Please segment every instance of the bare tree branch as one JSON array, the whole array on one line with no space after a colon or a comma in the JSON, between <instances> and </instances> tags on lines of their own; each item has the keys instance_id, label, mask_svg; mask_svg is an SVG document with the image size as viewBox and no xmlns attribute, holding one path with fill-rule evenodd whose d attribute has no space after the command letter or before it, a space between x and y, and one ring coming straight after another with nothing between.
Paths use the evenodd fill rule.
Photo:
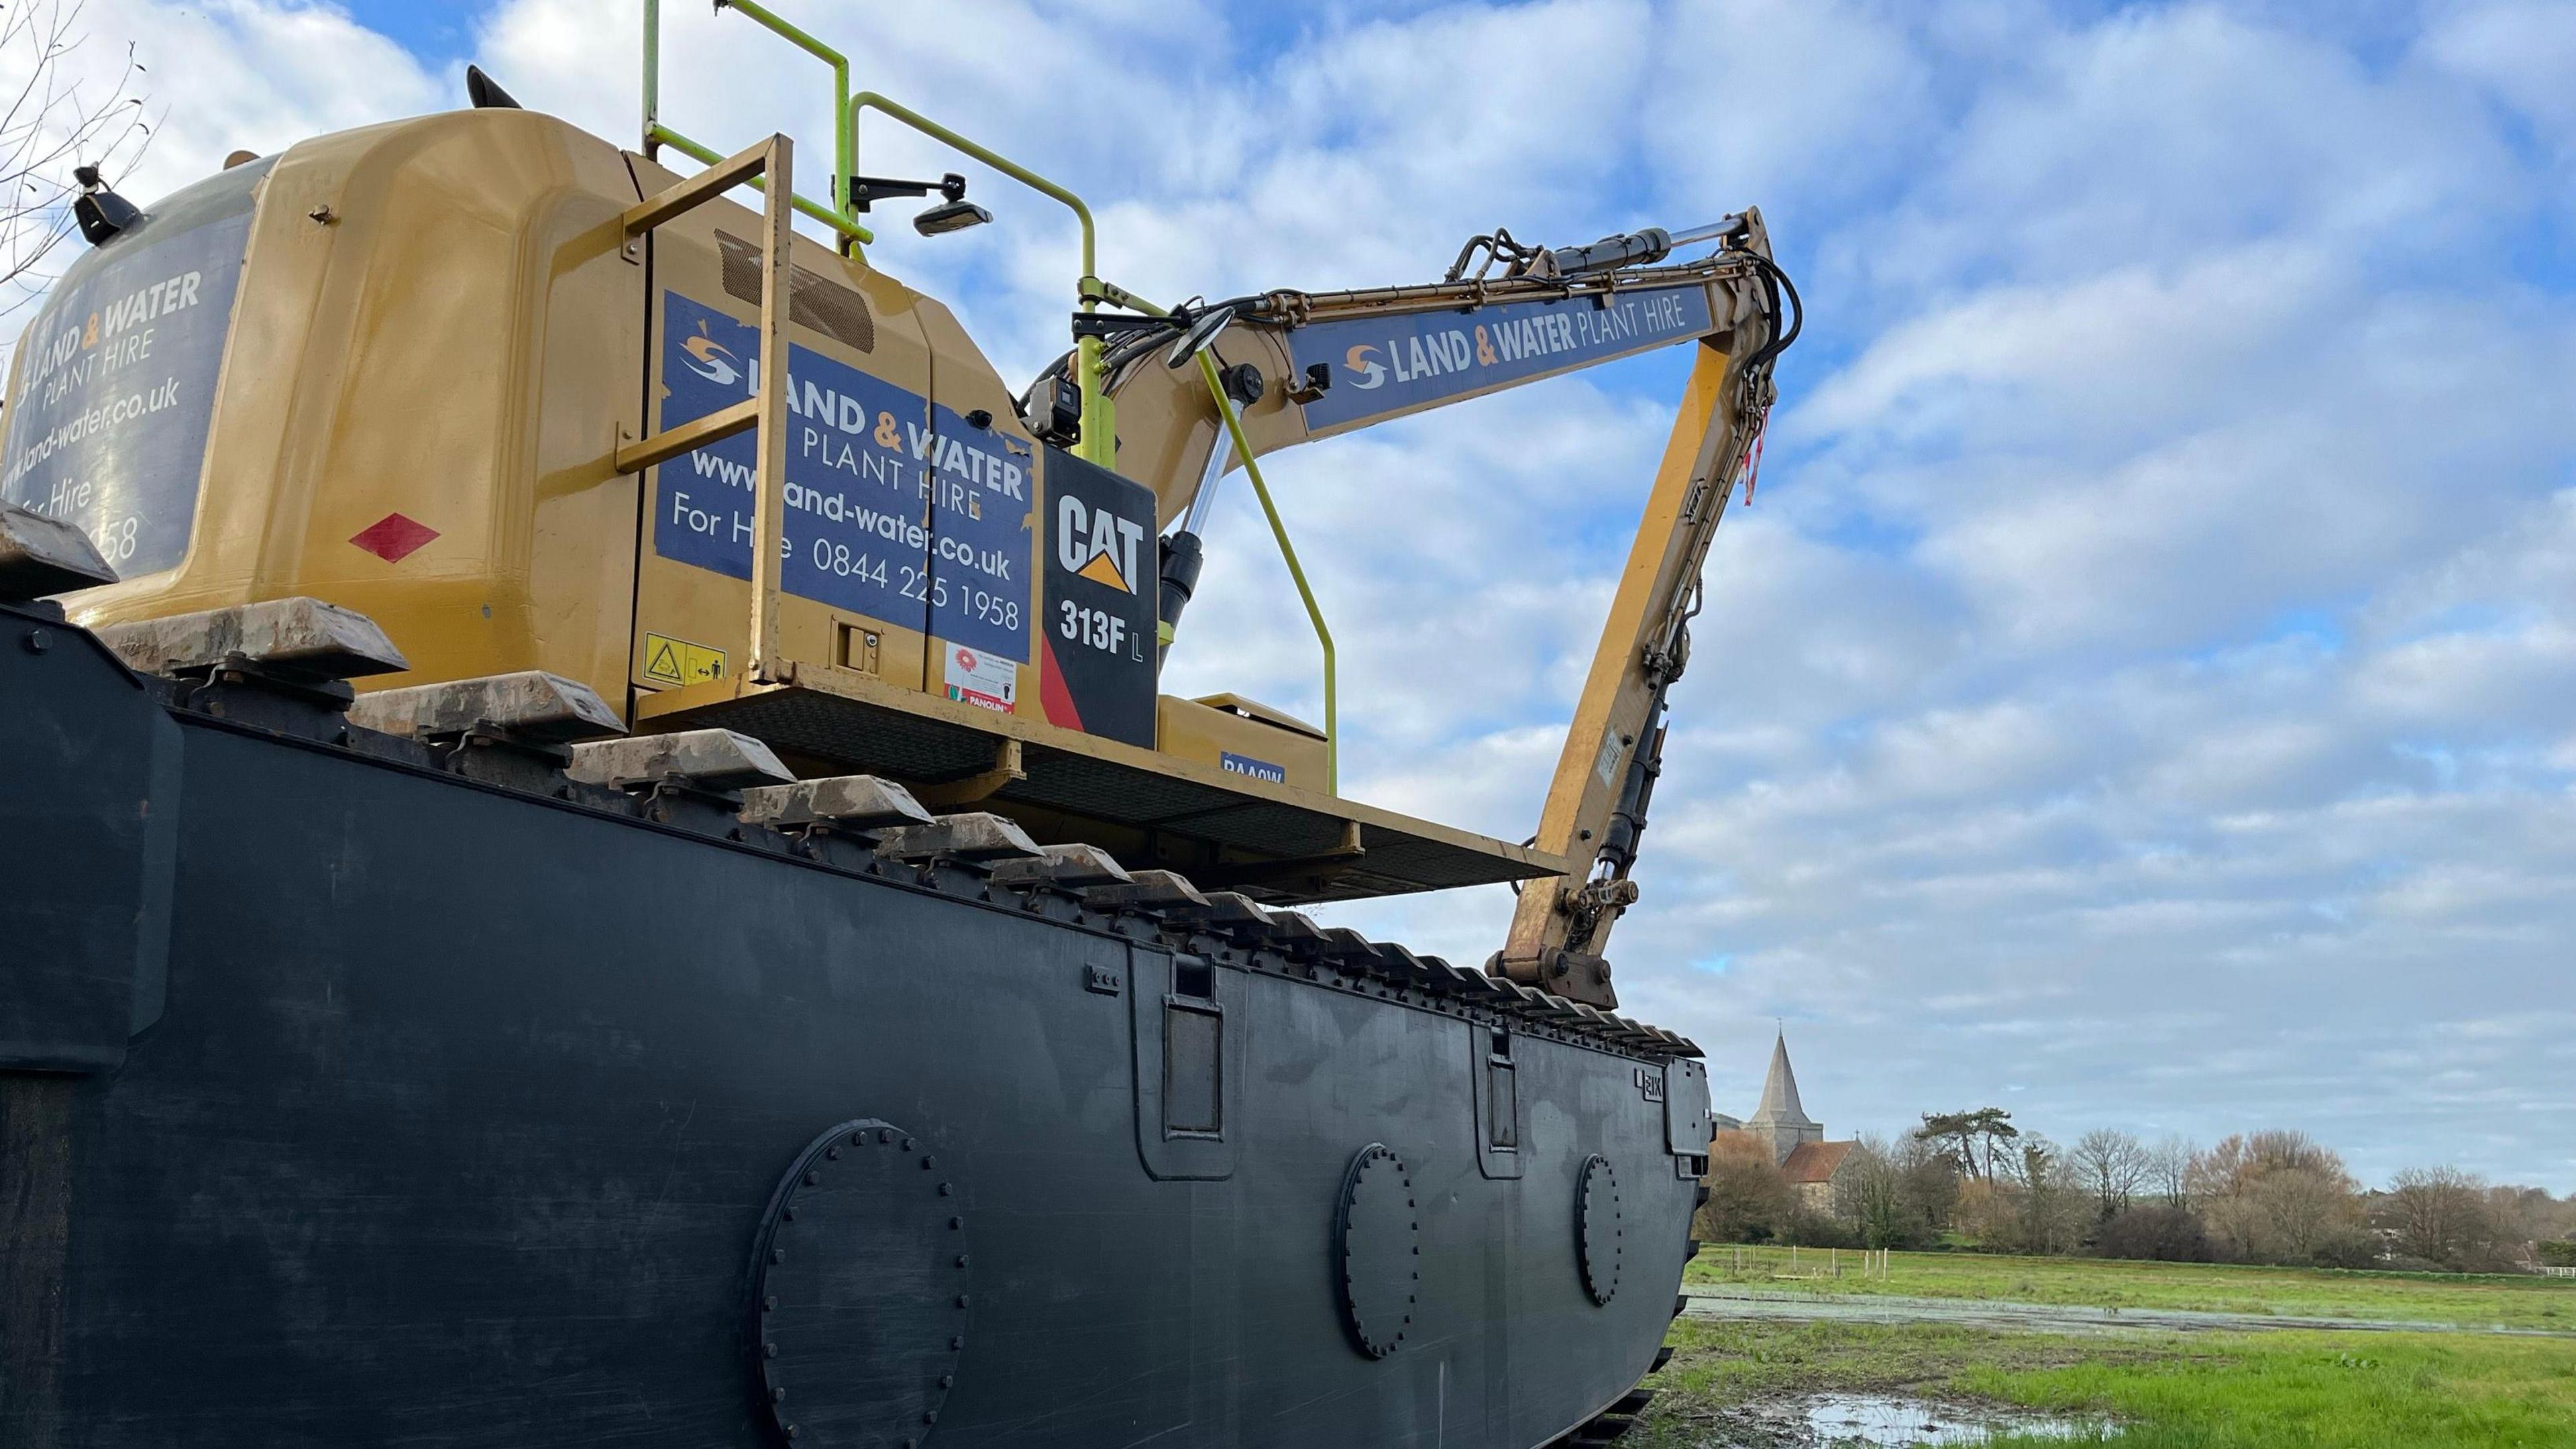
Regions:
<instances>
[{"instance_id":1,"label":"bare tree branch","mask_svg":"<svg viewBox=\"0 0 2576 1449\"><path fill-rule=\"evenodd\" d=\"M130 44L111 81L102 73L84 77L77 59L87 38L80 25L83 0L32 0L0 8L0 165L0 318L30 305L60 273L59 247L75 230L71 206L78 189L71 172L76 165L94 164L113 177L138 161L150 144L154 124L139 88L146 71Z\"/></svg>"}]
</instances>

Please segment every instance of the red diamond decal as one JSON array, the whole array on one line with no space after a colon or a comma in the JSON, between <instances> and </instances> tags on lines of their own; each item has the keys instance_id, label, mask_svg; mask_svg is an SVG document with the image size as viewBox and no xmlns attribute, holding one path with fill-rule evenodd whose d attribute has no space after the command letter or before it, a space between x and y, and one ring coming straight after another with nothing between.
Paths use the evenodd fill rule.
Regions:
<instances>
[{"instance_id":1,"label":"red diamond decal","mask_svg":"<svg viewBox=\"0 0 2576 1449\"><path fill-rule=\"evenodd\" d=\"M438 531L395 511L352 537L349 542L390 562L398 562L441 535Z\"/></svg>"}]
</instances>

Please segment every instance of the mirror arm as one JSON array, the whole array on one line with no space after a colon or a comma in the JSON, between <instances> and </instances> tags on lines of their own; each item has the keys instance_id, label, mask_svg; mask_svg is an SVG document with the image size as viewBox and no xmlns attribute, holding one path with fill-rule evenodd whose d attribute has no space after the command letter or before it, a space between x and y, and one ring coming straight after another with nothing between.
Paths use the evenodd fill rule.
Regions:
<instances>
[{"instance_id":1,"label":"mirror arm","mask_svg":"<svg viewBox=\"0 0 2576 1449\"><path fill-rule=\"evenodd\" d=\"M936 191L949 203L963 201L966 193L966 178L960 173L946 173L939 181L920 181L886 177L851 176L850 181L850 204L857 212L868 212L875 201L904 197L925 197Z\"/></svg>"}]
</instances>

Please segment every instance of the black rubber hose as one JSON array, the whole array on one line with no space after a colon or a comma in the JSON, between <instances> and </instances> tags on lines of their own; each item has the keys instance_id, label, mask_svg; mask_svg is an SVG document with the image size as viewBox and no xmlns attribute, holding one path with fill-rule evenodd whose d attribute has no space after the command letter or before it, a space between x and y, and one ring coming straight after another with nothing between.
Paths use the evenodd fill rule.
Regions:
<instances>
[{"instance_id":1,"label":"black rubber hose","mask_svg":"<svg viewBox=\"0 0 2576 1449\"><path fill-rule=\"evenodd\" d=\"M1758 253L1747 251L1743 255L1753 262L1773 289L1772 309L1774 318L1775 337L1746 362L1749 369L1766 364L1795 342L1803 329L1804 313L1803 302L1786 273L1769 258ZM1795 316L1786 319L1788 324L1785 333L1779 330L1784 310L1780 302L1783 291L1790 307L1795 309Z\"/></svg>"}]
</instances>

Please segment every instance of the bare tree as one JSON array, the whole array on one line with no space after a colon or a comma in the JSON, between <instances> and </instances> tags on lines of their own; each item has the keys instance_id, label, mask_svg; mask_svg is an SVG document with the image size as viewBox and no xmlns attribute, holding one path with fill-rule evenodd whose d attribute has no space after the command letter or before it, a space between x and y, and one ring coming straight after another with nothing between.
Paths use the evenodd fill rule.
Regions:
<instances>
[{"instance_id":1,"label":"bare tree","mask_svg":"<svg viewBox=\"0 0 2576 1449\"><path fill-rule=\"evenodd\" d=\"M2097 1217L2106 1220L2127 1208L2151 1172L2152 1160L2149 1150L2130 1132L2104 1128L2087 1132L2073 1145L2069 1166L2094 1197Z\"/></svg>"},{"instance_id":2,"label":"bare tree","mask_svg":"<svg viewBox=\"0 0 2576 1449\"><path fill-rule=\"evenodd\" d=\"M70 204L77 190L71 171L79 164L120 172L140 157L152 132L136 87L145 70L129 45L120 69L83 78L75 61L86 38L81 28L82 0L26 0L0 7L0 141L0 317L28 304L56 274L49 260L74 227Z\"/></svg>"},{"instance_id":3,"label":"bare tree","mask_svg":"<svg viewBox=\"0 0 2576 1449\"><path fill-rule=\"evenodd\" d=\"M2451 1167L2403 1170L2393 1178L2382 1208L2383 1220L2393 1232L2400 1251L2453 1270L2483 1265L2500 1255L2495 1250L2501 1224L2491 1204L2488 1189L2480 1179Z\"/></svg>"},{"instance_id":4,"label":"bare tree","mask_svg":"<svg viewBox=\"0 0 2576 1449\"><path fill-rule=\"evenodd\" d=\"M2020 1251L2023 1242L2022 1217L2024 1202L2022 1195L1983 1177L1970 1176L1962 1184L1952 1212L1952 1226L1981 1249L1998 1252Z\"/></svg>"},{"instance_id":5,"label":"bare tree","mask_svg":"<svg viewBox=\"0 0 2576 1449\"><path fill-rule=\"evenodd\" d=\"M2370 1255L2364 1236L2361 1205L2352 1179L2341 1172L2309 1167L2290 1167L2267 1173L2256 1189L2255 1202L2270 1248L2266 1255L2293 1262L2351 1266L2356 1256L2365 1263Z\"/></svg>"},{"instance_id":6,"label":"bare tree","mask_svg":"<svg viewBox=\"0 0 2576 1449\"><path fill-rule=\"evenodd\" d=\"M1712 1142L1707 1172L1703 1180L1711 1195L1696 1215L1695 1236L1713 1243L1744 1243L1767 1240L1783 1230L1798 1210L1797 1194L1772 1157L1770 1148L1746 1132L1719 1132Z\"/></svg>"},{"instance_id":7,"label":"bare tree","mask_svg":"<svg viewBox=\"0 0 2576 1449\"><path fill-rule=\"evenodd\" d=\"M2161 1197L2165 1206L2186 1209L2191 1206L2190 1177L2193 1161L2200 1155L2197 1146L2179 1134L2168 1134L2149 1149L2148 1182Z\"/></svg>"},{"instance_id":8,"label":"bare tree","mask_svg":"<svg viewBox=\"0 0 2576 1449\"><path fill-rule=\"evenodd\" d=\"M2047 1255L2062 1255L2076 1250L2093 1218L2084 1184L2071 1168L2069 1155L2044 1136L2034 1132L2021 1136L2018 1156L2010 1175L2016 1182L2022 1199L2020 1234L2022 1251Z\"/></svg>"},{"instance_id":9,"label":"bare tree","mask_svg":"<svg viewBox=\"0 0 2576 1449\"><path fill-rule=\"evenodd\" d=\"M1940 1147L1909 1133L1890 1146L1901 1172L1901 1189L1907 1215L1921 1224L1927 1242L1949 1223L1961 1189L1962 1176L1954 1159Z\"/></svg>"},{"instance_id":10,"label":"bare tree","mask_svg":"<svg viewBox=\"0 0 2576 1449\"><path fill-rule=\"evenodd\" d=\"M1912 1178L1935 1155L1924 1144L1908 1139L1898 1143L1864 1132L1833 1183L1836 1216L1858 1225L1863 1246L1871 1248L1909 1247L1931 1240L1934 1228L1933 1215ZM1943 1178L1956 1183L1945 1159L1936 1164Z\"/></svg>"},{"instance_id":11,"label":"bare tree","mask_svg":"<svg viewBox=\"0 0 2576 1449\"><path fill-rule=\"evenodd\" d=\"M2517 1245L2546 1240L2564 1239L2576 1233L2576 1195L2564 1200L2552 1197L2545 1189L2530 1186L2500 1185L2488 1189L2488 1202L2497 1222L2500 1237Z\"/></svg>"},{"instance_id":12,"label":"bare tree","mask_svg":"<svg viewBox=\"0 0 2576 1449\"><path fill-rule=\"evenodd\" d=\"M2215 1240L2232 1257L2257 1261L2342 1263L2370 1257L2357 1185L2337 1156L2300 1132L2275 1130L2226 1138L2193 1161L2187 1185Z\"/></svg>"}]
</instances>

